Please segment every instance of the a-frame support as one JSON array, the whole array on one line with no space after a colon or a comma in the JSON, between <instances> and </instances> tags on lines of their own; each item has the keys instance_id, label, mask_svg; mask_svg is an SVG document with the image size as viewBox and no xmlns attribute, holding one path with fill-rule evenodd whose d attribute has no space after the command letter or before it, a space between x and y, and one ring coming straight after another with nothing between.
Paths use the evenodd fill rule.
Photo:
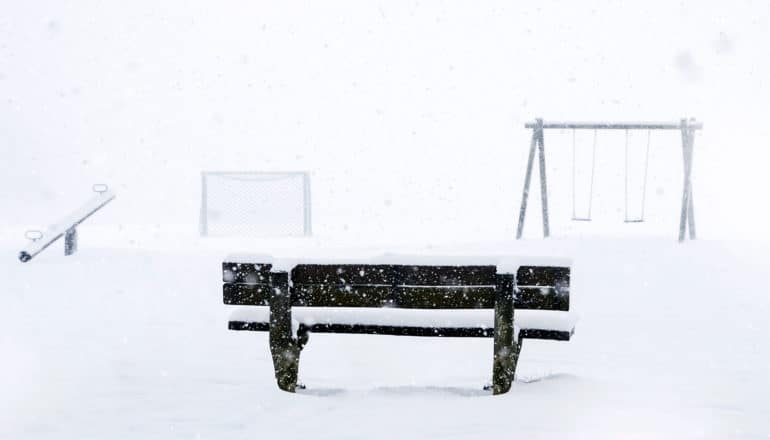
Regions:
<instances>
[{"instance_id":1,"label":"a-frame support","mask_svg":"<svg viewBox=\"0 0 770 440\"><path fill-rule=\"evenodd\" d=\"M520 239L522 236L526 214L527 204L535 154L537 148L539 159L539 167L541 194L542 217L543 227L543 235L545 239L550 235L549 226L547 190L544 144L543 123L543 119L538 118L534 126L533 130L523 191L519 216L516 239Z\"/></svg>"},{"instance_id":2,"label":"a-frame support","mask_svg":"<svg viewBox=\"0 0 770 440\"><path fill-rule=\"evenodd\" d=\"M689 229L689 239L693 240L696 239L696 233L694 213L694 204L692 190L692 180L691 182L695 130L686 119L681 119L681 126L682 141L684 170L684 177L682 203L679 233L679 242L683 242L686 238L686 233Z\"/></svg>"}]
</instances>

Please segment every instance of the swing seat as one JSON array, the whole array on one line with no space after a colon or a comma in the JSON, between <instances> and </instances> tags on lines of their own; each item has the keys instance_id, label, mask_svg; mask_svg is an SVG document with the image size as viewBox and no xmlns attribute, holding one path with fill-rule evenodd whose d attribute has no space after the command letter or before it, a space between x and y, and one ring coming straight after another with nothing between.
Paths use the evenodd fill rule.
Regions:
<instances>
[{"instance_id":1,"label":"swing seat","mask_svg":"<svg viewBox=\"0 0 770 440\"><path fill-rule=\"evenodd\" d=\"M643 219L625 219L624 222L627 223L643 223L646 221Z\"/></svg>"},{"instance_id":2,"label":"swing seat","mask_svg":"<svg viewBox=\"0 0 770 440\"><path fill-rule=\"evenodd\" d=\"M593 220L590 218L572 217L571 220L574 221L589 222Z\"/></svg>"}]
</instances>

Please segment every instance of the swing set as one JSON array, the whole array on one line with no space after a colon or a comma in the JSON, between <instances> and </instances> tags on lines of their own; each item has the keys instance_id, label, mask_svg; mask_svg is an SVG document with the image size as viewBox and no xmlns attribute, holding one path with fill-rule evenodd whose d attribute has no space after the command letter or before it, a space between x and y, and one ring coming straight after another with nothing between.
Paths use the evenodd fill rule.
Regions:
<instances>
[{"instance_id":1,"label":"swing set","mask_svg":"<svg viewBox=\"0 0 770 440\"><path fill-rule=\"evenodd\" d=\"M597 139L599 130L625 130L624 173L624 223L641 223L645 221L645 210L647 190L651 134L653 130L681 130L684 168L684 177L679 234L679 242L685 241L688 230L690 240L696 239L691 177L692 171L692 162L695 131L702 129L702 124L692 119L683 119L678 123L641 122L633 123L544 122L541 118L526 124L525 128L533 129L517 230L517 240L522 237L526 213L528 196L535 156L537 150L539 161L543 231L544 238L550 236L545 165L544 134L545 129L572 129L572 221L592 222L592 209L594 193L594 181L596 162ZM646 131L646 144L644 153L641 201L641 209L639 215L633 217L629 212L629 134L631 130ZM593 135L587 212L582 216L577 213L576 193L577 179L577 163L576 130L593 130Z\"/></svg>"}]
</instances>

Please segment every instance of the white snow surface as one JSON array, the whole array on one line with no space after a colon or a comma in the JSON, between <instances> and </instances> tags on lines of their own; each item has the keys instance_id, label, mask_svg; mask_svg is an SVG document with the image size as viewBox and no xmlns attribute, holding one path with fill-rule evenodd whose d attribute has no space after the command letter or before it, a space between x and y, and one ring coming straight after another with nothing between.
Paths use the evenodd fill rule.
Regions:
<instances>
[{"instance_id":1,"label":"white snow surface","mask_svg":"<svg viewBox=\"0 0 770 440\"><path fill-rule=\"evenodd\" d=\"M4 246L0 275L3 306L0 310L0 439L206 438L235 439L275 436L288 439L521 437L530 439L705 438L761 439L770 435L770 385L768 345L770 304L769 245L765 243L701 241L680 245L671 240L553 240L545 242L504 242L395 249L399 254L485 255L516 252L526 248L557 247L574 253L571 306L581 318L571 342L525 340L515 382L507 395L491 396L481 388L491 380L492 340L481 338L420 338L388 336L315 334L302 354L300 376L307 389L293 395L278 390L274 380L267 333L227 331L230 308L222 304L221 260L234 247L228 242L186 239L187 248L169 246L165 251L125 247L95 248L92 235L83 233L80 252L68 258L50 250L25 265L15 260L14 246ZM300 253L343 253L343 249L305 241L306 249L289 240L285 252ZM267 241L254 249L278 248Z\"/></svg>"},{"instance_id":2,"label":"white snow surface","mask_svg":"<svg viewBox=\"0 0 770 440\"><path fill-rule=\"evenodd\" d=\"M295 1L234 3L195 0L125 2L5 2L0 17L0 365L0 439L247 439L463 439L467 438L580 439L767 439L770 434L770 207L760 189L770 187L767 110L770 99L770 3L751 1L643 1L442 2ZM313 335L302 355L301 378L308 388L295 396L277 390L265 333L227 331L230 309L222 304L221 261L230 252L262 253L278 259L357 260L388 254L431 257L561 256L572 260L571 307L581 318L571 342L526 341L511 393L493 398L481 389L491 378L492 339L417 338L361 335ZM202 169L270 171L306 169L311 175L314 238L197 240ZM590 198L592 131L549 130L545 136L552 240L513 242L531 134L523 125L532 120L675 120L693 116L705 124L694 140L693 193L700 242L677 244L683 168L680 132L651 133L648 189L640 185L646 132L629 131L629 200L625 200L625 132L599 132L596 149L595 197ZM26 229L42 229L82 203L94 182L108 182L121 196L79 227L79 252L65 259L57 243L25 265L16 259ZM540 197L535 170L524 237L541 237ZM625 202L637 215L646 193L645 223L624 224ZM571 222L573 193L578 217L593 202L593 222ZM572 193L572 139L576 140L577 186Z\"/></svg>"},{"instance_id":3,"label":"white snow surface","mask_svg":"<svg viewBox=\"0 0 770 440\"><path fill-rule=\"evenodd\" d=\"M354 252L355 255L339 256L331 258L314 256L308 257L297 256L278 258L265 254L232 253L226 256L223 261L237 263L272 264L271 271L291 271L296 265L303 264L374 264L425 265L459 266L478 265L490 265L497 266L497 273L515 273L520 266L529 265L567 267L571 266L573 260L567 256L549 255L436 255L423 255L388 253L377 255L362 255L358 252Z\"/></svg>"}]
</instances>

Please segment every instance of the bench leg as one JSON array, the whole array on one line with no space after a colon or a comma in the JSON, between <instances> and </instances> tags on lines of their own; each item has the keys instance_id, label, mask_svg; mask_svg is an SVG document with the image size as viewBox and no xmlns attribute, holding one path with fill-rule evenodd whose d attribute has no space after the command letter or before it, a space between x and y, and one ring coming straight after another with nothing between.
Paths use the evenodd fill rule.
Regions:
<instances>
[{"instance_id":1,"label":"bench leg","mask_svg":"<svg viewBox=\"0 0 770 440\"><path fill-rule=\"evenodd\" d=\"M512 274L498 275L495 306L494 331L493 383L493 395L508 393L513 382L521 344L514 341L514 279Z\"/></svg>"},{"instance_id":2,"label":"bench leg","mask_svg":"<svg viewBox=\"0 0 770 440\"><path fill-rule=\"evenodd\" d=\"M298 371L300 355L300 347L292 332L291 305L291 299L288 282L288 273L272 273L272 285L274 289L269 301L270 309L270 326L269 339L277 383L280 389L289 392L295 392L297 384Z\"/></svg>"}]
</instances>

